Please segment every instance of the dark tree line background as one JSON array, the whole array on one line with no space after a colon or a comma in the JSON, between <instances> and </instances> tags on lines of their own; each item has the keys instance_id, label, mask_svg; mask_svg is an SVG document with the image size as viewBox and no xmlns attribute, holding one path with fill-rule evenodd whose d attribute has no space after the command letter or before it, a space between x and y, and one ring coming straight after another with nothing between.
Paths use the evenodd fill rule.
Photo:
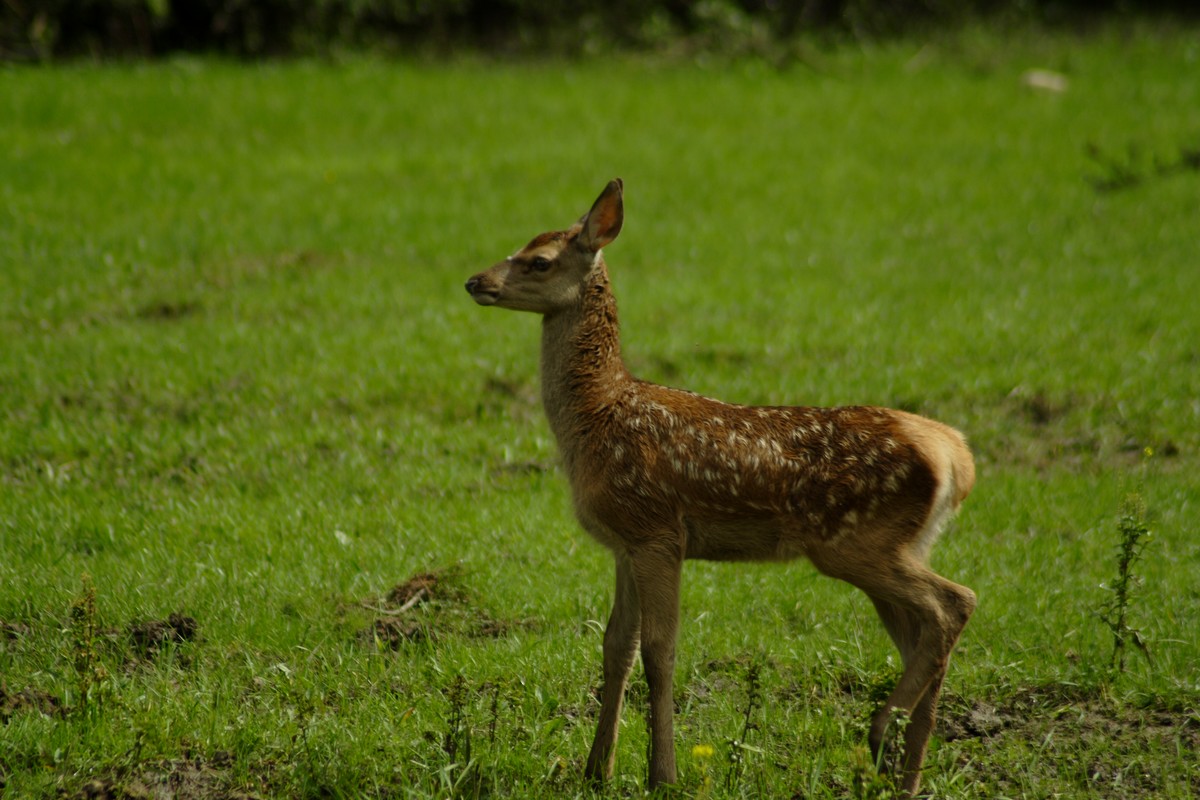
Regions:
<instances>
[{"instance_id":1,"label":"dark tree line background","mask_svg":"<svg viewBox=\"0 0 1200 800\"><path fill-rule=\"evenodd\" d=\"M71 56L152 57L178 52L203 52L248 57L325 53L342 48L370 48L395 53L436 53L464 49L501 54L578 54L617 49L652 49L674 45L734 52L768 49L807 33L853 36L885 36L922 28L954 25L976 18L1059 24L1086 24L1100 17L1156 15L1200 18L1200 0L0 0L0 58L7 60L42 60Z\"/></svg>"}]
</instances>

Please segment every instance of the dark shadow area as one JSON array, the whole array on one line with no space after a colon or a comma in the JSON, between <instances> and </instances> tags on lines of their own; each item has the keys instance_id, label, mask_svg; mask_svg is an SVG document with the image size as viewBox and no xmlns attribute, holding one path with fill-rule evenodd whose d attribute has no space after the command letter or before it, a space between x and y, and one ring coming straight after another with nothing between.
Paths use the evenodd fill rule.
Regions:
<instances>
[{"instance_id":1,"label":"dark shadow area","mask_svg":"<svg viewBox=\"0 0 1200 800\"><path fill-rule=\"evenodd\" d=\"M961 25L976 21L1084 28L1114 18L1200 19L1200 6L1190 0L886 0L626 0L455 0L451 2L414 3L401 0L90 0L10 0L0 6L0 61L35 61L84 56L100 58L159 57L177 53L205 53L250 58L337 53L344 50L368 49L394 55L443 55L465 52L494 56L578 56L618 50L666 50L672 52L720 52L786 58L790 43L802 36L877 38Z\"/></svg>"}]
</instances>

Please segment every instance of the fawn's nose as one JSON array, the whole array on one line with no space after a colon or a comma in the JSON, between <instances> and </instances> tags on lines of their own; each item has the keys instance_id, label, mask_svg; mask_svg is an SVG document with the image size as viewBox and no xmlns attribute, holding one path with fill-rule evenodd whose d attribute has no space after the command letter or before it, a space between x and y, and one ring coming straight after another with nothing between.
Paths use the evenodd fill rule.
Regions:
<instances>
[{"instance_id":1,"label":"fawn's nose","mask_svg":"<svg viewBox=\"0 0 1200 800\"><path fill-rule=\"evenodd\" d=\"M479 276L475 276L466 281L465 288L468 293L474 294L480 282Z\"/></svg>"}]
</instances>

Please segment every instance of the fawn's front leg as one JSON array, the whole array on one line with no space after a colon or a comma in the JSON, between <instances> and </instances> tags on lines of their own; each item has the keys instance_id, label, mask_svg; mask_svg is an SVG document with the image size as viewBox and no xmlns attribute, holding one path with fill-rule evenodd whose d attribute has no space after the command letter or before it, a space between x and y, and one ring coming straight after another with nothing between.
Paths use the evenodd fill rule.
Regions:
<instances>
[{"instance_id":1,"label":"fawn's front leg","mask_svg":"<svg viewBox=\"0 0 1200 800\"><path fill-rule=\"evenodd\" d=\"M648 548L632 555L632 565L641 611L641 647L643 664L649 691L651 739L649 774L649 786L653 788L662 784L673 784L676 780L676 766L673 731L673 679L679 610L679 601L682 554L671 552L670 547L662 550Z\"/></svg>"},{"instance_id":2,"label":"fawn's front leg","mask_svg":"<svg viewBox=\"0 0 1200 800\"><path fill-rule=\"evenodd\" d=\"M613 608L604 634L603 651L603 679L601 707L596 734L588 757L585 774L588 779L597 782L608 780L612 776L620 717L626 684L638 649L641 614L631 565L624 555L618 554L616 558L616 584Z\"/></svg>"}]
</instances>

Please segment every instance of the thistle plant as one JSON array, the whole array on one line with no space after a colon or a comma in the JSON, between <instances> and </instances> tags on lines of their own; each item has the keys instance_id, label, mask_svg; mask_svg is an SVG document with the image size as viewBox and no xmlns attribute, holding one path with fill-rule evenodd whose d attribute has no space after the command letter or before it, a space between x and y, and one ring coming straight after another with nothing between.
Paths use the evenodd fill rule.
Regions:
<instances>
[{"instance_id":1,"label":"thistle plant","mask_svg":"<svg viewBox=\"0 0 1200 800\"><path fill-rule=\"evenodd\" d=\"M729 749L729 764L726 776L726 788L732 792L740 781L747 754L762 753L760 749L747 744L747 736L759 727L754 721L755 712L763 705L763 696L761 682L761 665L756 659L748 665L746 677L747 700L744 708L741 733L739 737L728 741Z\"/></svg>"},{"instance_id":2,"label":"thistle plant","mask_svg":"<svg viewBox=\"0 0 1200 800\"><path fill-rule=\"evenodd\" d=\"M71 604L70 613L71 654L78 687L78 709L86 712L92 700L100 700L100 691L108 677L107 670L102 666L97 646L98 622L95 585L90 575L84 572L81 579L82 587L81 595Z\"/></svg>"},{"instance_id":3,"label":"thistle plant","mask_svg":"<svg viewBox=\"0 0 1200 800\"><path fill-rule=\"evenodd\" d=\"M1148 646L1140 631L1128 623L1132 591L1143 582L1134 572L1134 566L1153 537L1147 523L1145 503L1139 491L1127 496L1122 506L1117 526L1120 537L1117 550L1117 577L1111 584L1103 586L1109 593L1109 597L1101 606L1097 614L1112 634L1114 644L1109 668L1123 674L1126 664L1126 644L1132 644L1145 656L1148 663L1152 663ZM1147 459L1153 454L1147 447L1146 455Z\"/></svg>"}]
</instances>

